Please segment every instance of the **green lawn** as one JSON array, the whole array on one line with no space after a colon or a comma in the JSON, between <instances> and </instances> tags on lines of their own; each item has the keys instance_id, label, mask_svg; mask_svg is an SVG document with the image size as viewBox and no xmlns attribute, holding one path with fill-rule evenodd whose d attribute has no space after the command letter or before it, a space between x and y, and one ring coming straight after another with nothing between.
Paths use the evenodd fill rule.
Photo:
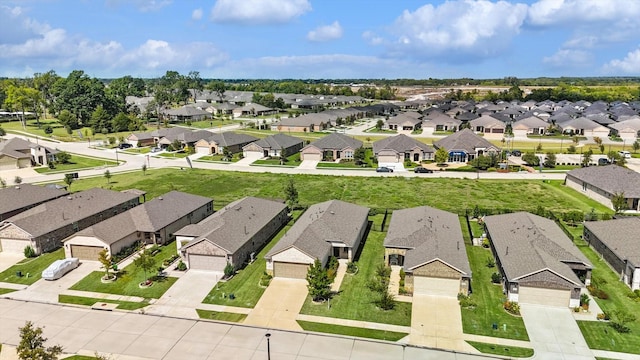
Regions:
<instances>
[{"instance_id":1,"label":"green lawn","mask_svg":"<svg viewBox=\"0 0 640 360\"><path fill-rule=\"evenodd\" d=\"M617 332L605 322L581 321L577 322L590 348L604 350L640 354L640 302L635 301L627 297L630 292L629 288L619 281L619 276L590 248L586 246L579 247L594 266L592 273L592 278L602 284L603 280L607 283L599 287L609 295L608 300L595 299L597 303L603 311L611 313L614 309L623 310L635 315L639 319L626 325L631 329L630 333L622 334Z\"/></svg>"},{"instance_id":2,"label":"green lawn","mask_svg":"<svg viewBox=\"0 0 640 360\"><path fill-rule=\"evenodd\" d=\"M34 169L39 173L56 173L74 171L96 168L98 167L113 166L118 165L115 161L102 158L88 157L76 154L72 154L71 158L69 163L63 164L56 164L54 169L50 169L49 167L42 167Z\"/></svg>"},{"instance_id":3,"label":"green lawn","mask_svg":"<svg viewBox=\"0 0 640 360\"><path fill-rule=\"evenodd\" d=\"M202 129L207 129L216 128L224 126L232 125L243 122L238 120L223 120L216 118L217 119L198 121L193 121L190 125L184 124L185 125L193 128Z\"/></svg>"},{"instance_id":4,"label":"green lawn","mask_svg":"<svg viewBox=\"0 0 640 360\"><path fill-rule=\"evenodd\" d=\"M368 338L395 342L407 336L407 333L388 331L384 330L370 329L329 324L297 320L298 324L306 331L335 334L364 338Z\"/></svg>"},{"instance_id":5,"label":"green lawn","mask_svg":"<svg viewBox=\"0 0 640 360\"><path fill-rule=\"evenodd\" d=\"M150 304L147 300L140 302L136 302L113 300L108 300L96 298L85 297L66 295L59 295L58 302L61 303L75 304L78 305L91 306L99 302L118 304L117 309L128 310L136 310L144 307Z\"/></svg>"},{"instance_id":6,"label":"green lawn","mask_svg":"<svg viewBox=\"0 0 640 360\"><path fill-rule=\"evenodd\" d=\"M471 345L479 351L483 353L504 356L520 358L530 357L534 355L534 350L530 348L526 348L510 346L506 346L486 343L471 341L466 341Z\"/></svg>"},{"instance_id":7,"label":"green lawn","mask_svg":"<svg viewBox=\"0 0 640 360\"><path fill-rule=\"evenodd\" d=\"M66 360L98 360L98 358L97 357L81 355L74 355L63 359Z\"/></svg>"},{"instance_id":8,"label":"green lawn","mask_svg":"<svg viewBox=\"0 0 640 360\"><path fill-rule=\"evenodd\" d=\"M160 298L173 284L178 279L173 277L155 278L152 286L145 289L141 289L138 284L144 281L145 275L142 269L137 268L134 264L130 265L119 271L117 280L112 283L102 283L100 279L104 274L104 272L98 271L94 271L71 287L72 290L89 291L94 292L115 294L148 298ZM161 246L161 251L153 257L156 263L153 268L156 269L161 266L164 259L168 258L177 253L175 242L171 242L165 246ZM155 271L146 275L150 277L155 276Z\"/></svg>"},{"instance_id":9,"label":"green lawn","mask_svg":"<svg viewBox=\"0 0 640 360\"><path fill-rule=\"evenodd\" d=\"M92 134L90 127L84 127L80 129L72 131L72 134L68 134L66 130L62 125L58 123L56 119L50 118L45 120L40 120L41 127L39 128L36 120L27 120L27 126L24 130L19 121L3 122L2 127L9 132L26 132L38 137L63 141L89 141L89 139L93 142L96 140L107 141L109 137L114 137L117 139L121 137L125 138L132 133L128 131L118 133L114 133L105 135L100 133ZM45 134L44 129L45 125L51 125L53 132L51 135Z\"/></svg>"},{"instance_id":10,"label":"green lawn","mask_svg":"<svg viewBox=\"0 0 640 360\"><path fill-rule=\"evenodd\" d=\"M236 162L240 160L240 158L239 154L234 154L231 159L230 161L224 160L224 155L222 154L214 154L212 155L204 156L197 159L194 161L209 161L227 163L231 163Z\"/></svg>"},{"instance_id":11,"label":"green lawn","mask_svg":"<svg viewBox=\"0 0 640 360\"><path fill-rule=\"evenodd\" d=\"M165 152L157 155L158 156L166 158L184 158L191 155L185 152Z\"/></svg>"},{"instance_id":12,"label":"green lawn","mask_svg":"<svg viewBox=\"0 0 640 360\"><path fill-rule=\"evenodd\" d=\"M467 246L467 251L473 276L471 284L473 292L471 297L477 305L475 308L461 308L463 327L464 333L522 340L528 340L528 335L522 318L510 315L503 308L504 297L501 286L492 284L491 279L491 273L498 271L496 267L490 268L486 265L488 257L494 259L491 251L482 247ZM492 330L492 324L498 324L498 330ZM503 324L507 324L507 331L503 331Z\"/></svg>"},{"instance_id":13,"label":"green lawn","mask_svg":"<svg viewBox=\"0 0 640 360\"><path fill-rule=\"evenodd\" d=\"M325 168L346 169L360 169L365 168L363 169L373 170L372 168L367 166L357 165L356 166L355 161L348 161L344 162L341 162L337 163L333 162L320 162L317 164L317 168Z\"/></svg>"},{"instance_id":14,"label":"green lawn","mask_svg":"<svg viewBox=\"0 0 640 360\"><path fill-rule=\"evenodd\" d=\"M0 288L0 295L1 295L9 293L16 291L17 290L5 288Z\"/></svg>"},{"instance_id":15,"label":"green lawn","mask_svg":"<svg viewBox=\"0 0 640 360\"><path fill-rule=\"evenodd\" d=\"M150 147L140 147L136 148L131 148L124 150L122 150L123 153L142 154L146 154L150 153L151 149Z\"/></svg>"},{"instance_id":16,"label":"green lawn","mask_svg":"<svg viewBox=\"0 0 640 360\"><path fill-rule=\"evenodd\" d=\"M281 165L280 158L275 157L273 158L262 160L262 159L254 161L251 165L274 165L281 166L295 167L299 166L301 162L300 157L300 153L296 153L287 157L287 162Z\"/></svg>"},{"instance_id":17,"label":"green lawn","mask_svg":"<svg viewBox=\"0 0 640 360\"><path fill-rule=\"evenodd\" d=\"M371 322L384 323L405 326L409 326L411 321L411 303L397 302L394 310L385 311L380 309L372 302L376 295L368 289L367 282L372 278L378 264L383 263L384 255L383 240L387 233L371 230L365 243L360 257L357 261L359 270L356 275L346 275L342 283L340 292L330 300L330 308L328 309L327 304L315 304L309 295L302 308L301 313L311 315L324 316ZM374 225L375 228L379 229L379 225Z\"/></svg>"},{"instance_id":18,"label":"green lawn","mask_svg":"<svg viewBox=\"0 0 640 360\"><path fill-rule=\"evenodd\" d=\"M199 317L203 319L214 320L239 323L243 322L248 315L244 314L225 312L219 312L207 310L199 309L195 309Z\"/></svg>"},{"instance_id":19,"label":"green lawn","mask_svg":"<svg viewBox=\"0 0 640 360\"><path fill-rule=\"evenodd\" d=\"M255 261L247 266L236 274L231 280L224 282L219 282L209 293L203 301L203 303L252 308L254 307L266 289L259 286L260 279L266 268L266 261L264 257L293 224L293 220L281 229L276 235L258 254ZM236 297L232 300L227 296L232 293ZM301 212L295 212L293 216L297 218Z\"/></svg>"},{"instance_id":20,"label":"green lawn","mask_svg":"<svg viewBox=\"0 0 640 360\"><path fill-rule=\"evenodd\" d=\"M35 258L24 259L0 273L0 282L4 282L28 285L31 285L40 279L42 271L46 269L54 260L64 259L64 249L61 248L53 252L43 254ZM22 272L22 277L17 276L18 271Z\"/></svg>"}]
</instances>

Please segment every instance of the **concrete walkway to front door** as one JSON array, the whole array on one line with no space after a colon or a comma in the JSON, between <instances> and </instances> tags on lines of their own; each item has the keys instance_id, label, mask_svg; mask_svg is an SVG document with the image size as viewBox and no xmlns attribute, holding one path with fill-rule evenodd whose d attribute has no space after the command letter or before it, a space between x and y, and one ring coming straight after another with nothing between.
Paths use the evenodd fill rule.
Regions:
<instances>
[{"instance_id":1,"label":"concrete walkway to front door","mask_svg":"<svg viewBox=\"0 0 640 360\"><path fill-rule=\"evenodd\" d=\"M336 293L338 293L346 272L348 260L344 259L341 259L337 261L340 263L336 272L336 276L331 286L331 292Z\"/></svg>"},{"instance_id":2,"label":"concrete walkway to front door","mask_svg":"<svg viewBox=\"0 0 640 360\"><path fill-rule=\"evenodd\" d=\"M243 324L270 328L274 328L286 330L303 330L296 321L296 319L303 305L308 293L307 284L306 280L300 279L277 278L276 276L272 281L254 308L243 322Z\"/></svg>"}]
</instances>

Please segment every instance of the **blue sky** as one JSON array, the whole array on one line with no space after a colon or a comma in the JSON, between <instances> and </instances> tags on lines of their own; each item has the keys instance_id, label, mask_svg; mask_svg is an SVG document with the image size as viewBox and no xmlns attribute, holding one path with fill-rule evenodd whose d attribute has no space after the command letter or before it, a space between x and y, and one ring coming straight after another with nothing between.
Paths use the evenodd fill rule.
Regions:
<instances>
[{"instance_id":1,"label":"blue sky","mask_svg":"<svg viewBox=\"0 0 640 360\"><path fill-rule=\"evenodd\" d=\"M640 76L640 0L531 0L509 1L467 0L434 1L401 0L109 0L0 0L0 76L21 77L52 69L64 76L76 68L96 77L118 77L126 75L141 77L158 77L170 69L185 74L192 70L199 71L203 78L417 78L484 78L557 76Z\"/></svg>"}]
</instances>

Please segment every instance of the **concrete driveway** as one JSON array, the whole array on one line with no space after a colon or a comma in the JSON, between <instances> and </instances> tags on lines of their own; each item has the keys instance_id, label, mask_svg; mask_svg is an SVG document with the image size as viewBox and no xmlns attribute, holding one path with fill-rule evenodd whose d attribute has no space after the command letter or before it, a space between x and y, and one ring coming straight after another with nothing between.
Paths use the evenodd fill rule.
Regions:
<instances>
[{"instance_id":1,"label":"concrete driveway","mask_svg":"<svg viewBox=\"0 0 640 360\"><path fill-rule=\"evenodd\" d=\"M206 271L196 270L189 270L183 274L169 289L165 294L152 305L145 308L145 312L152 314L192 318L198 318L195 308L200 308L203 300L210 291L223 276L223 272Z\"/></svg>"},{"instance_id":2,"label":"concrete driveway","mask_svg":"<svg viewBox=\"0 0 640 360\"><path fill-rule=\"evenodd\" d=\"M460 307L456 298L452 297L421 295L414 295L412 305L411 332L409 338L409 344L457 351L461 351L475 353L477 351L463 340L463 333Z\"/></svg>"},{"instance_id":3,"label":"concrete driveway","mask_svg":"<svg viewBox=\"0 0 640 360\"><path fill-rule=\"evenodd\" d=\"M262 158L263 158L263 154L255 153L254 152L247 154L249 155L240 160L235 163L234 164L234 165L241 166L250 166L253 162Z\"/></svg>"},{"instance_id":4,"label":"concrete driveway","mask_svg":"<svg viewBox=\"0 0 640 360\"><path fill-rule=\"evenodd\" d=\"M316 169L317 165L318 165L319 161L311 160L303 160L297 168L298 169Z\"/></svg>"},{"instance_id":5,"label":"concrete driveway","mask_svg":"<svg viewBox=\"0 0 640 360\"><path fill-rule=\"evenodd\" d=\"M8 252L4 252L0 251L0 272L2 272L14 265L21 260L24 259L24 255L22 254Z\"/></svg>"},{"instance_id":6,"label":"concrete driveway","mask_svg":"<svg viewBox=\"0 0 640 360\"><path fill-rule=\"evenodd\" d=\"M306 280L296 279L274 278L252 311L248 315L243 324L272 328L287 330L303 330L295 320L303 305L308 293L307 284Z\"/></svg>"},{"instance_id":7,"label":"concrete driveway","mask_svg":"<svg viewBox=\"0 0 640 360\"><path fill-rule=\"evenodd\" d=\"M521 308L521 313L535 353L534 357L537 359L562 360L594 360L593 354L588 347L574 318L568 308L543 306L524 304L520 304Z\"/></svg>"}]
</instances>

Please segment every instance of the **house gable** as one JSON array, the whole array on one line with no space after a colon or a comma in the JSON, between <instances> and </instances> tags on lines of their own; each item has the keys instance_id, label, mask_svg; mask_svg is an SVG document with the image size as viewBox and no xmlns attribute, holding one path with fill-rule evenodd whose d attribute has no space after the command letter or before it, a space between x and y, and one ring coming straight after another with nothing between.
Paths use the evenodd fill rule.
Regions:
<instances>
[{"instance_id":1,"label":"house gable","mask_svg":"<svg viewBox=\"0 0 640 360\"><path fill-rule=\"evenodd\" d=\"M206 239L202 239L192 244L189 244L183 247L183 251L189 254L211 255L214 256L227 256L227 251L214 244L210 241Z\"/></svg>"},{"instance_id":2,"label":"house gable","mask_svg":"<svg viewBox=\"0 0 640 360\"><path fill-rule=\"evenodd\" d=\"M460 279L462 277L460 272L454 268L449 265L438 259L432 261L422 265L417 266L412 269L411 270L414 276L422 276L442 278Z\"/></svg>"},{"instance_id":3,"label":"house gable","mask_svg":"<svg viewBox=\"0 0 640 360\"><path fill-rule=\"evenodd\" d=\"M314 258L304 253L295 247L291 247L272 256L272 261L281 262L301 263L308 264L313 264L315 260Z\"/></svg>"},{"instance_id":4,"label":"house gable","mask_svg":"<svg viewBox=\"0 0 640 360\"><path fill-rule=\"evenodd\" d=\"M16 225L14 224L8 224L8 225L0 229L0 238L15 239L29 240L31 238L31 234L30 234Z\"/></svg>"},{"instance_id":5,"label":"house gable","mask_svg":"<svg viewBox=\"0 0 640 360\"><path fill-rule=\"evenodd\" d=\"M581 287L581 284L575 284L574 282L570 281L554 272L548 269L544 269L544 270L516 279L521 286L526 286L547 288L554 289L572 289L576 287Z\"/></svg>"}]
</instances>

